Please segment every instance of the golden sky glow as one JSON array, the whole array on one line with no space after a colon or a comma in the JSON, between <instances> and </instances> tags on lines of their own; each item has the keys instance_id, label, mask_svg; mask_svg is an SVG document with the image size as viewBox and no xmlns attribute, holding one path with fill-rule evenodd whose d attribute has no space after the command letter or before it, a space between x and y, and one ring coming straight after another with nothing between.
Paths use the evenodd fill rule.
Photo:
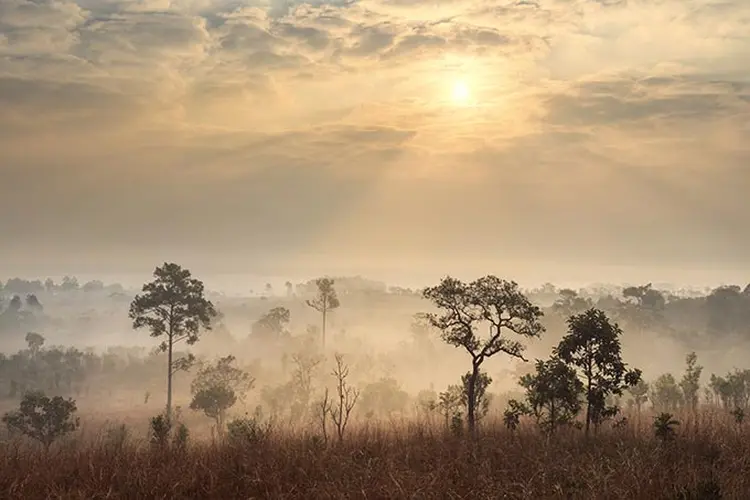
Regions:
<instances>
[{"instance_id":1,"label":"golden sky glow","mask_svg":"<svg viewBox=\"0 0 750 500\"><path fill-rule=\"evenodd\" d=\"M0 226L4 241L0 254L3 273L34 267L39 259L56 268L146 266L167 259L209 266L228 262L253 268L292 262L320 271L354 264L381 269L420 266L445 272L471 264L483 271L511 274L560 263L585 270L588 263L696 267L750 266L750 73L750 3L742 0L533 0L529 1L451 0L431 3L414 0L293 1L135 0L1 0L0 9Z\"/></svg>"}]
</instances>

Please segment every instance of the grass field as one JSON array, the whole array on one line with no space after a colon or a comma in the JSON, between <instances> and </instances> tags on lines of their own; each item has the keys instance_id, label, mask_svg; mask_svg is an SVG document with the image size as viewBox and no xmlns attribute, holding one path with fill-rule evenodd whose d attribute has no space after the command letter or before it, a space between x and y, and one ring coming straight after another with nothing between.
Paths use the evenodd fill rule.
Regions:
<instances>
[{"instance_id":1,"label":"grass field","mask_svg":"<svg viewBox=\"0 0 750 500\"><path fill-rule=\"evenodd\" d=\"M673 442L662 442L654 438L650 416L616 430L606 425L597 435L585 440L581 432L570 429L548 440L528 423L514 433L496 423L486 423L476 441L450 434L438 426L417 422L354 427L343 442L326 444L314 436L274 429L266 438L239 446L195 437L185 449L152 447L144 438L131 438L117 446L101 432L94 436L91 429L53 447L48 453L26 441L6 441L0 449L0 490L5 498L39 499L44 498L201 498L230 499L271 498L357 498L380 499L421 498L471 499L508 498L544 499L548 498L657 499L750 499L750 432L717 414L706 412L695 419L684 419Z\"/></svg>"}]
</instances>

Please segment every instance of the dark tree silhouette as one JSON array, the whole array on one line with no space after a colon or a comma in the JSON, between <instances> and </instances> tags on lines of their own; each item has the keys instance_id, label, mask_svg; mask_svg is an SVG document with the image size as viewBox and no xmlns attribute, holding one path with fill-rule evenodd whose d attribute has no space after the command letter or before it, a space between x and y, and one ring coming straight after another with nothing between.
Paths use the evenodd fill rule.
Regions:
<instances>
[{"instance_id":1,"label":"dark tree silhouette","mask_svg":"<svg viewBox=\"0 0 750 500\"><path fill-rule=\"evenodd\" d=\"M166 418L171 418L172 396L172 377L176 370L186 368L183 360L173 361L173 346L183 340L191 346L198 340L201 327L210 331L212 319L218 315L213 304L204 297L204 286L202 282L191 277L190 271L172 263L164 263L164 265L155 269L153 281L143 285L142 294L137 294L130 306L129 316L133 321L133 328L148 328L152 337L166 337L160 345L160 350L168 353Z\"/></svg>"},{"instance_id":2,"label":"dark tree silhouette","mask_svg":"<svg viewBox=\"0 0 750 500\"><path fill-rule=\"evenodd\" d=\"M534 373L524 375L518 383L526 390L526 401L522 403L517 401L510 401L508 409L505 414L507 419L511 413L517 414L515 421L522 414L528 414L534 416L539 427L546 433L553 434L556 428L562 425L570 423L576 416L581 408L580 398L584 391L583 384L580 380L575 370L556 357L552 357L547 361L537 360Z\"/></svg>"},{"instance_id":3,"label":"dark tree silhouette","mask_svg":"<svg viewBox=\"0 0 750 500\"><path fill-rule=\"evenodd\" d=\"M35 294L28 294L26 297L26 304L28 308L32 310L40 313L43 311L43 307L38 298Z\"/></svg>"},{"instance_id":4,"label":"dark tree silhouette","mask_svg":"<svg viewBox=\"0 0 750 500\"><path fill-rule=\"evenodd\" d=\"M471 357L472 363L471 375L468 381L467 388L468 395L467 422L470 434L474 436L476 425L475 391L482 363L488 358L500 352L525 361L523 354L525 348L523 344L504 335L506 332L529 338L538 336L545 330L540 321L542 314L541 310L530 302L514 281L506 281L490 275L476 280L468 284L449 276L444 278L439 285L425 289L422 296L432 301L441 311L440 315L431 313L426 316L430 323L441 331L443 340L448 344L465 349ZM487 328L488 334L485 338L481 337L478 331L483 324Z\"/></svg>"},{"instance_id":5,"label":"dark tree silhouette","mask_svg":"<svg viewBox=\"0 0 750 500\"><path fill-rule=\"evenodd\" d=\"M591 422L597 426L606 418L616 415L619 411L618 406L607 406L606 398L611 395L621 396L624 390L637 384L642 374L638 369L628 371L621 357L620 337L622 332L616 323L612 324L604 312L594 307L581 314L571 316L568 321L568 333L560 342L553 353L565 362L582 370L586 396L586 413L585 430L588 437Z\"/></svg>"},{"instance_id":6,"label":"dark tree silhouette","mask_svg":"<svg viewBox=\"0 0 750 500\"><path fill-rule=\"evenodd\" d=\"M58 438L75 430L79 425L79 419L74 416L77 410L75 402L71 399L64 399L59 396L49 398L39 391L33 391L26 394L21 402L18 410L6 413L2 419L8 428L18 431L42 443L46 449Z\"/></svg>"}]
</instances>

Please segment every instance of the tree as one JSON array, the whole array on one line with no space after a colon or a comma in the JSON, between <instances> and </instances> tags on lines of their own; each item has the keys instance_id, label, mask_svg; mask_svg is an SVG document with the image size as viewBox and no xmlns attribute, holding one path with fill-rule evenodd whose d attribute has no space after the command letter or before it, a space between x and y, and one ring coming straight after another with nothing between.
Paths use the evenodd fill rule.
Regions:
<instances>
[{"instance_id":1,"label":"tree","mask_svg":"<svg viewBox=\"0 0 750 500\"><path fill-rule=\"evenodd\" d=\"M317 295L314 299L305 301L308 305L322 314L322 345L325 349L326 327L327 315L329 311L339 308L340 304L334 285L334 280L329 278L320 278L316 280L317 291Z\"/></svg>"},{"instance_id":2,"label":"tree","mask_svg":"<svg viewBox=\"0 0 750 500\"><path fill-rule=\"evenodd\" d=\"M277 340L288 335L287 326L290 321L290 311L284 307L277 307L270 310L255 322L252 327L252 332L253 336L262 339L266 339Z\"/></svg>"},{"instance_id":3,"label":"tree","mask_svg":"<svg viewBox=\"0 0 750 500\"><path fill-rule=\"evenodd\" d=\"M235 356L230 355L218 359L214 364L203 364L200 368L191 384L191 393L194 395L202 391L206 391L218 386L226 387L237 393L240 399L244 399L244 394L254 386L255 380L250 374L243 370L233 365L236 360Z\"/></svg>"},{"instance_id":4,"label":"tree","mask_svg":"<svg viewBox=\"0 0 750 500\"><path fill-rule=\"evenodd\" d=\"M26 297L26 305L32 310L40 313L43 311L43 307L35 294L28 294Z\"/></svg>"},{"instance_id":5,"label":"tree","mask_svg":"<svg viewBox=\"0 0 750 500\"><path fill-rule=\"evenodd\" d=\"M658 324L664 320L663 313L666 304L666 300L661 292L652 288L652 283L645 284L647 285L626 287L623 291L623 296L629 301L625 305L625 312L629 320L637 326L638 330L642 333L645 329ZM635 307L632 306L634 301Z\"/></svg>"},{"instance_id":6,"label":"tree","mask_svg":"<svg viewBox=\"0 0 750 500\"><path fill-rule=\"evenodd\" d=\"M2 420L10 430L16 430L31 438L38 440L48 449L55 440L73 431L79 427L79 420L75 415L77 410L75 402L71 399L64 399L58 395L50 399L40 391L33 391L27 393L22 399L19 409L5 414Z\"/></svg>"},{"instance_id":7,"label":"tree","mask_svg":"<svg viewBox=\"0 0 750 500\"><path fill-rule=\"evenodd\" d=\"M473 373L469 371L461 377L461 403L467 410L467 415L470 406L474 408L474 414L475 422L478 422L487 415L492 395L487 393L487 389L492 382L492 378L485 372L481 370L475 380L474 390L471 392L469 386L471 382Z\"/></svg>"},{"instance_id":8,"label":"tree","mask_svg":"<svg viewBox=\"0 0 750 500\"><path fill-rule=\"evenodd\" d=\"M330 406L330 411L331 417L336 429L339 441L342 441L353 409L356 404L360 394L359 390L352 387L347 381L349 374L349 367L344 363L342 355L336 353L335 358L336 365L332 373L336 380L336 398ZM329 398L327 388L325 399Z\"/></svg>"},{"instance_id":9,"label":"tree","mask_svg":"<svg viewBox=\"0 0 750 500\"><path fill-rule=\"evenodd\" d=\"M22 301L20 296L16 295L14 295L11 299L8 306L8 311L15 313L19 312L22 307Z\"/></svg>"},{"instance_id":10,"label":"tree","mask_svg":"<svg viewBox=\"0 0 750 500\"><path fill-rule=\"evenodd\" d=\"M206 416L215 420L218 434L223 436L226 411L236 403L237 399L235 391L227 385L216 384L202 389L195 393L190 404L191 410L202 410Z\"/></svg>"},{"instance_id":11,"label":"tree","mask_svg":"<svg viewBox=\"0 0 750 500\"><path fill-rule=\"evenodd\" d=\"M292 297L294 294L293 284L289 281L286 281L285 284L286 293L287 297Z\"/></svg>"},{"instance_id":12,"label":"tree","mask_svg":"<svg viewBox=\"0 0 750 500\"><path fill-rule=\"evenodd\" d=\"M652 384L651 400L654 408L660 411L677 411L683 403L683 395L674 377L671 373L665 373L658 377Z\"/></svg>"},{"instance_id":13,"label":"tree","mask_svg":"<svg viewBox=\"0 0 750 500\"><path fill-rule=\"evenodd\" d=\"M541 429L546 433L554 434L556 428L569 423L574 419L581 409L581 397L584 391L584 387L575 370L556 357L552 357L548 361L537 360L534 373L524 375L519 382L526 392L526 398L525 405L517 402L509 404L509 409L533 415Z\"/></svg>"},{"instance_id":14,"label":"tree","mask_svg":"<svg viewBox=\"0 0 750 500\"><path fill-rule=\"evenodd\" d=\"M38 354L45 342L45 338L41 335L37 333L33 332L28 332L25 337L25 340L27 343L28 348L32 355L32 357Z\"/></svg>"},{"instance_id":15,"label":"tree","mask_svg":"<svg viewBox=\"0 0 750 500\"><path fill-rule=\"evenodd\" d=\"M151 337L165 337L159 348L162 352L166 351L168 355L166 417L171 418L172 398L172 378L174 373L186 364L180 360L173 361L173 350L175 345L183 340L189 345L194 344L199 338L200 329L211 330L211 320L218 315L213 304L204 297L204 286L202 282L192 277L190 271L172 263L164 263L163 267L157 267L154 272L154 280L143 285L142 294L137 294L130 306L129 316L133 321L133 327L137 329L145 327L149 329Z\"/></svg>"},{"instance_id":16,"label":"tree","mask_svg":"<svg viewBox=\"0 0 750 500\"><path fill-rule=\"evenodd\" d=\"M632 404L636 407L636 412L640 415L642 408L643 404L648 401L649 384L642 380L639 380L639 382L633 386L627 389L630 394L632 398Z\"/></svg>"},{"instance_id":17,"label":"tree","mask_svg":"<svg viewBox=\"0 0 750 500\"><path fill-rule=\"evenodd\" d=\"M578 293L571 289L561 289L558 293L559 296L552 306L553 311L566 318L570 317L571 315L580 313L592 307L592 302L590 298L584 297L580 297Z\"/></svg>"},{"instance_id":18,"label":"tree","mask_svg":"<svg viewBox=\"0 0 750 500\"><path fill-rule=\"evenodd\" d=\"M472 366L467 389L469 402L467 420L468 428L471 435L475 435L476 421L475 394L482 363L488 358L502 352L512 357L526 361L523 355L525 347L522 343L503 334L507 332L528 338L537 337L545 330L539 321L542 315L541 310L530 302L514 281L506 281L490 275L469 283L447 276L437 286L426 288L423 292L423 296L431 301L441 310L441 314L429 313L426 317L430 323L441 331L441 336L446 343L464 349L471 356ZM488 329L488 336L482 337L478 332L483 325Z\"/></svg>"},{"instance_id":19,"label":"tree","mask_svg":"<svg viewBox=\"0 0 750 500\"><path fill-rule=\"evenodd\" d=\"M588 437L591 423L596 426L607 418L615 415L620 411L616 405L607 405L607 398L611 396L621 396L624 390L637 384L641 377L641 372L637 369L628 371L621 357L620 337L622 332L617 323L612 324L604 312L594 307L583 313L571 316L568 320L568 332L552 353L568 364L581 369L585 388L586 400L586 411L585 432Z\"/></svg>"},{"instance_id":20,"label":"tree","mask_svg":"<svg viewBox=\"0 0 750 500\"><path fill-rule=\"evenodd\" d=\"M64 291L73 291L78 290L79 286L78 280L76 277L64 276L60 285L60 289Z\"/></svg>"},{"instance_id":21,"label":"tree","mask_svg":"<svg viewBox=\"0 0 750 500\"><path fill-rule=\"evenodd\" d=\"M698 393L700 389L700 378L702 373L703 367L697 365L697 356L695 352L691 352L686 357L686 370L680 383L685 404L693 412L697 411L698 404Z\"/></svg>"}]
</instances>

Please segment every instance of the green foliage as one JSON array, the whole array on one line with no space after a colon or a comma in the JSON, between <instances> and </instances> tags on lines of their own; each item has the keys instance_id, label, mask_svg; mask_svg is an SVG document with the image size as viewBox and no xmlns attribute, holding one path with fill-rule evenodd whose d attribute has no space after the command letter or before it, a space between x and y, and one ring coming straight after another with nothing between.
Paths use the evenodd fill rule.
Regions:
<instances>
[{"instance_id":1,"label":"green foliage","mask_svg":"<svg viewBox=\"0 0 750 500\"><path fill-rule=\"evenodd\" d=\"M5 414L2 420L10 430L19 432L42 443L47 449L57 439L79 428L79 420L75 415L77 408L75 402L71 399L67 399L57 396L51 398L38 391L33 391L24 395L18 410L12 411Z\"/></svg>"},{"instance_id":2,"label":"green foliage","mask_svg":"<svg viewBox=\"0 0 750 500\"><path fill-rule=\"evenodd\" d=\"M566 363L580 369L586 397L586 410L585 431L588 436L590 424L597 426L605 419L616 415L620 411L616 405L607 404L607 398L613 396L621 396L624 390L637 384L641 377L640 369L628 370L626 364L622 361L620 339L622 332L617 323L611 323L604 311L593 308L581 314L572 316L568 319L568 333L554 350L554 354Z\"/></svg>"},{"instance_id":3,"label":"green foliage","mask_svg":"<svg viewBox=\"0 0 750 500\"><path fill-rule=\"evenodd\" d=\"M437 286L426 288L423 292L423 296L431 301L441 310L440 314L430 313L425 316L432 326L438 328L444 341L449 344L466 350L472 361L472 372L467 389L468 395L467 421L470 433L474 434L476 423L476 399L474 395L479 378L479 370L484 360L500 352L525 361L523 354L525 347L521 342L510 337L505 333L509 333L528 338L537 337L545 330L540 321L543 313L520 290L517 283L500 279L490 275L478 279L468 284L447 275ZM484 327L489 333L485 336L480 335L480 331Z\"/></svg>"},{"instance_id":4,"label":"green foliage","mask_svg":"<svg viewBox=\"0 0 750 500\"><path fill-rule=\"evenodd\" d=\"M515 401L511 407L534 416L539 426L544 432L552 434L557 427L570 423L578 414L582 406L581 397L584 392L583 384L578 377L576 371L557 358L553 357L546 361L538 360L535 367L536 373L524 375L520 380L520 384L526 391L526 405L520 405Z\"/></svg>"},{"instance_id":5,"label":"green foliage","mask_svg":"<svg viewBox=\"0 0 750 500\"><path fill-rule=\"evenodd\" d=\"M676 435L675 428L676 426L680 425L680 422L673 418L671 413L662 412L654 418L654 426L655 436L662 441L670 441L674 439Z\"/></svg>"}]
</instances>

